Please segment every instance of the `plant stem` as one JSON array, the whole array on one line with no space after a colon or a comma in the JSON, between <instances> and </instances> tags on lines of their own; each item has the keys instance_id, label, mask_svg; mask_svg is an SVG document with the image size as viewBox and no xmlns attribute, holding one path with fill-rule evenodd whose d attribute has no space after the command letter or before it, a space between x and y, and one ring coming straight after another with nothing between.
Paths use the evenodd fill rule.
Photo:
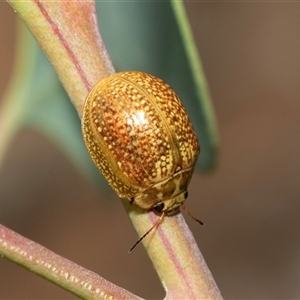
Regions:
<instances>
[{"instance_id":1,"label":"plant stem","mask_svg":"<svg viewBox=\"0 0 300 300\"><path fill-rule=\"evenodd\" d=\"M220 292L208 268L192 234L187 226L181 212L176 215L164 218L163 222L147 236L143 241L144 246L162 282L167 294L165 299L222 299ZM123 204L128 212L131 219L140 237L150 228L154 225L158 217L152 212L146 212L139 209L133 205L129 204L128 200L123 200Z\"/></svg>"},{"instance_id":2,"label":"plant stem","mask_svg":"<svg viewBox=\"0 0 300 300\"><path fill-rule=\"evenodd\" d=\"M15 10L36 39L42 49L48 57L50 61L57 73L72 102L81 116L83 109L84 100L91 89L99 80L115 72L109 56L106 50L98 30L95 8L94 2L77 0L68 1L14 0L8 0L8 2Z\"/></svg>"},{"instance_id":3,"label":"plant stem","mask_svg":"<svg viewBox=\"0 0 300 300\"><path fill-rule=\"evenodd\" d=\"M109 282L93 272L82 267L71 261L56 254L44 247L18 234L2 225L0 225L0 255L20 265L46 279L67 290L83 299L97 300L100 299L122 299L137 300L141 298Z\"/></svg>"}]
</instances>

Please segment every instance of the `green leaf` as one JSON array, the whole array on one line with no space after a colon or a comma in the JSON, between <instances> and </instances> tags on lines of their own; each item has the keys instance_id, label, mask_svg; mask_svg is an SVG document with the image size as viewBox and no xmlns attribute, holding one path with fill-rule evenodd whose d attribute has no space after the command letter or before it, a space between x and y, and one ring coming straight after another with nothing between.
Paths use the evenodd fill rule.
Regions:
<instances>
[{"instance_id":1,"label":"green leaf","mask_svg":"<svg viewBox=\"0 0 300 300\"><path fill-rule=\"evenodd\" d=\"M208 170L215 164L218 144L217 132L215 118L203 70L182 1L170 1L158 2L154 1L126 2L110 2L102 1L97 3L97 11L101 33L108 51L117 70L138 70L150 73L162 78L172 86L179 95L187 110L198 136L201 146L201 153L198 162L198 167L202 170Z\"/></svg>"}]
</instances>

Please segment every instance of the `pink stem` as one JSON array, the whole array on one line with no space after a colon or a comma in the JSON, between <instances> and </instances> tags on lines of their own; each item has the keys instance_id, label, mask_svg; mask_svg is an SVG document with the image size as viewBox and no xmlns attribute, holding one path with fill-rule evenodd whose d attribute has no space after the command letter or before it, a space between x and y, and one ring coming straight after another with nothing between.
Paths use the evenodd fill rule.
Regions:
<instances>
[{"instance_id":1,"label":"pink stem","mask_svg":"<svg viewBox=\"0 0 300 300\"><path fill-rule=\"evenodd\" d=\"M128 299L137 300L141 298L111 283L93 272L82 267L71 261L56 254L44 247L18 234L2 225L0 225L0 255L30 270L40 276L43 277L59 286L84 299Z\"/></svg>"}]
</instances>

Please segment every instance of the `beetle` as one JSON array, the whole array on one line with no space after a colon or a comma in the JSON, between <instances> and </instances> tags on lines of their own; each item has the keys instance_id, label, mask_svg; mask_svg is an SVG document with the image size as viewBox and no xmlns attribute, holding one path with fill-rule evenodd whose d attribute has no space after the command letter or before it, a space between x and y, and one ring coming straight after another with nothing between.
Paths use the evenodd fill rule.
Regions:
<instances>
[{"instance_id":1,"label":"beetle","mask_svg":"<svg viewBox=\"0 0 300 300\"><path fill-rule=\"evenodd\" d=\"M187 189L194 170L197 158L200 152L200 146L195 132L185 109L176 93L166 82L150 74L134 71L116 73L105 78L96 84L90 92L85 102L82 120L82 130L85 143L91 158L119 197L127 199L141 208L165 215L175 214L185 201L188 195Z\"/></svg>"}]
</instances>

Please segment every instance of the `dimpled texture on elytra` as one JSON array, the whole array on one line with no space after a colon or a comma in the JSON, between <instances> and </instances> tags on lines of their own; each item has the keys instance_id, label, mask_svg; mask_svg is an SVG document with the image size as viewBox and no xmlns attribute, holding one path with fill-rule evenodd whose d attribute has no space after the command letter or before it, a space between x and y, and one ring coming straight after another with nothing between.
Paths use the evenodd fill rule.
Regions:
<instances>
[{"instance_id":1,"label":"dimpled texture on elytra","mask_svg":"<svg viewBox=\"0 0 300 300\"><path fill-rule=\"evenodd\" d=\"M199 153L199 147L198 140L183 106L175 92L162 80L154 76L139 72L120 72L105 78L96 85L89 94L85 104L82 122L83 135L89 152L94 162L120 197L130 198L161 181L168 179L177 171L193 167Z\"/></svg>"}]
</instances>

